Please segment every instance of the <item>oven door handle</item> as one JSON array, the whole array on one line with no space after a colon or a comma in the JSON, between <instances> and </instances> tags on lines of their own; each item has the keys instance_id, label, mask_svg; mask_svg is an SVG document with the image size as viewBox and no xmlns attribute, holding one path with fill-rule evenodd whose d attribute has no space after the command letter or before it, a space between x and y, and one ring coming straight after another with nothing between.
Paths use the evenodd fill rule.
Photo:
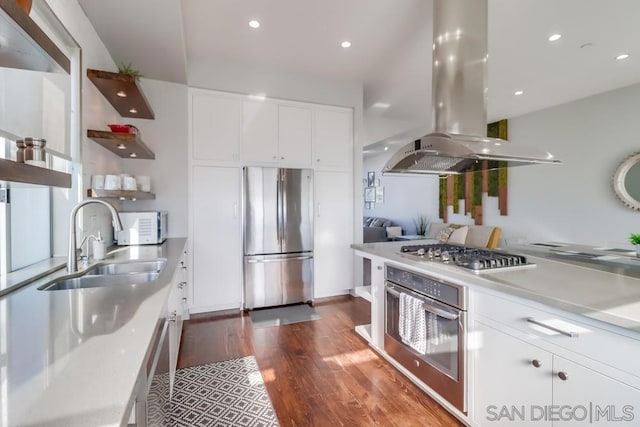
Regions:
<instances>
[{"instance_id":1,"label":"oven door handle","mask_svg":"<svg viewBox=\"0 0 640 427\"><path fill-rule=\"evenodd\" d=\"M435 314L448 320L455 320L460 317L458 313L452 313L443 309L437 307L431 304L422 301L422 309L428 312ZM397 291L391 287L387 286L386 291L392 295L400 297L401 292Z\"/></svg>"}]
</instances>

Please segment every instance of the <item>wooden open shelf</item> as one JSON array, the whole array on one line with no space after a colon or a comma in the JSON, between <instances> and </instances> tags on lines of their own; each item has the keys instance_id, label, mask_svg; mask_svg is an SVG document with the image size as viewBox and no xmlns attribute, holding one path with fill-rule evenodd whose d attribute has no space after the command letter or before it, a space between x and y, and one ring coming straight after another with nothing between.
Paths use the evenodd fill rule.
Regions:
<instances>
[{"instance_id":1,"label":"wooden open shelf","mask_svg":"<svg viewBox=\"0 0 640 427\"><path fill-rule=\"evenodd\" d=\"M136 134L93 130L87 130L87 136L91 139L110 151L119 156L124 158L139 159L155 159L155 155ZM121 149L117 147L122 145L126 148ZM135 157L131 157L131 153L135 153Z\"/></svg>"},{"instance_id":2,"label":"wooden open shelf","mask_svg":"<svg viewBox=\"0 0 640 427\"><path fill-rule=\"evenodd\" d=\"M87 195L91 198L114 198L122 200L151 200L155 199L155 194L147 192L135 191L113 190L105 190L89 189Z\"/></svg>"},{"instance_id":3,"label":"wooden open shelf","mask_svg":"<svg viewBox=\"0 0 640 427\"><path fill-rule=\"evenodd\" d=\"M23 183L58 187L71 188L71 175L61 172L53 170L5 159L0 159L0 181L20 182Z\"/></svg>"},{"instance_id":4,"label":"wooden open shelf","mask_svg":"<svg viewBox=\"0 0 640 427\"><path fill-rule=\"evenodd\" d=\"M47 72L63 72L70 73L70 60L14 0L0 0L0 38L2 42L0 48L0 64L5 67Z\"/></svg>"},{"instance_id":5,"label":"wooden open shelf","mask_svg":"<svg viewBox=\"0 0 640 427\"><path fill-rule=\"evenodd\" d=\"M149 119L155 119L154 114L137 82L136 78L129 75L91 69L87 69L87 76L122 117ZM118 93L125 93L126 97L117 96ZM137 112L133 113L131 109L135 109Z\"/></svg>"}]
</instances>

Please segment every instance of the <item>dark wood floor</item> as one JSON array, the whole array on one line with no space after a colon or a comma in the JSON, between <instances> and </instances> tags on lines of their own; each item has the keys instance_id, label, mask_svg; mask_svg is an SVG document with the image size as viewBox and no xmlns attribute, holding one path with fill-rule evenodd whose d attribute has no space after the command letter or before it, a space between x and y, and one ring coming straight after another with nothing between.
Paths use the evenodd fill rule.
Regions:
<instances>
[{"instance_id":1,"label":"dark wood floor","mask_svg":"<svg viewBox=\"0 0 640 427\"><path fill-rule=\"evenodd\" d=\"M184 326L181 350L178 367L194 366L253 354L256 358L278 418L282 426L456 426L463 425L375 353L361 337L354 332L355 325L369 323L370 305L362 299L346 296L315 305L315 310L323 317L318 320L274 327L254 329L247 315L235 314L224 316L208 314L194 316Z\"/></svg>"}]
</instances>

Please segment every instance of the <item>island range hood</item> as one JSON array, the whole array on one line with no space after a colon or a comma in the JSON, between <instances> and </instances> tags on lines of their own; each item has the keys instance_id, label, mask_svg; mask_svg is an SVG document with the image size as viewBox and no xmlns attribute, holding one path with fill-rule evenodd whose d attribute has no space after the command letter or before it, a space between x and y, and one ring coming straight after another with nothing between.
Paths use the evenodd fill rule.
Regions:
<instances>
[{"instance_id":1,"label":"island range hood","mask_svg":"<svg viewBox=\"0 0 640 427\"><path fill-rule=\"evenodd\" d=\"M519 146L502 139L486 137L486 92L488 0L434 0L433 27L432 119L434 132L421 137L409 139L409 143L395 153L383 169L382 173L402 173L446 175L499 167L496 161L507 162L507 166L530 164L562 164L552 154L539 148Z\"/></svg>"}]
</instances>

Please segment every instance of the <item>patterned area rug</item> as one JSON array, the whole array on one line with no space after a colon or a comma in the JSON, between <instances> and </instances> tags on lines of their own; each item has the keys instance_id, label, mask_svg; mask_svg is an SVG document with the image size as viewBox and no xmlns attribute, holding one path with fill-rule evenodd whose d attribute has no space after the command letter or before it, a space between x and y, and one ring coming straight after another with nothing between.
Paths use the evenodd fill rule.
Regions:
<instances>
[{"instance_id":1,"label":"patterned area rug","mask_svg":"<svg viewBox=\"0 0 640 427\"><path fill-rule=\"evenodd\" d=\"M148 417L150 426L195 427L200 426L267 427L279 425L255 359L252 355L246 357L177 370L172 400L168 404L163 397L168 395L168 374L162 374L154 377L148 401Z\"/></svg>"}]
</instances>

